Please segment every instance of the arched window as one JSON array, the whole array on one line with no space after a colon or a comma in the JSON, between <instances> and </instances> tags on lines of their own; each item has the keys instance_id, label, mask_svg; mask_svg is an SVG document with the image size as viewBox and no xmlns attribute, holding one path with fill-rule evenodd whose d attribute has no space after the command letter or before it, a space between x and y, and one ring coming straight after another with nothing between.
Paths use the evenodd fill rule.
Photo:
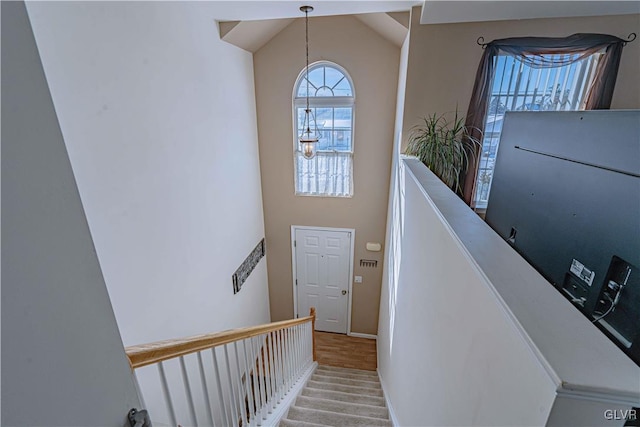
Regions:
<instances>
[{"instance_id":1,"label":"arched window","mask_svg":"<svg viewBox=\"0 0 640 427\"><path fill-rule=\"evenodd\" d=\"M343 68L333 63L322 61L309 66L308 81L306 70L301 72L294 86L293 101L295 174L295 190L297 195L310 195L336 197L350 197L353 193L352 173L353 169L353 133L355 96L351 79ZM320 138L318 142L316 156L311 159L305 159L301 152L298 140L304 120L304 111L306 107L307 87L309 96L309 105L315 115Z\"/></svg>"}]
</instances>

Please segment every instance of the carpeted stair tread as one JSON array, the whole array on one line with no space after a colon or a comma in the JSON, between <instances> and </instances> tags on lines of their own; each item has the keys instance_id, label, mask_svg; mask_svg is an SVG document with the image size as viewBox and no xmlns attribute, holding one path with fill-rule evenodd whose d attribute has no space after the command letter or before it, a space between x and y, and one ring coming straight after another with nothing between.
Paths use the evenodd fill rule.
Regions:
<instances>
[{"instance_id":1,"label":"carpeted stair tread","mask_svg":"<svg viewBox=\"0 0 640 427\"><path fill-rule=\"evenodd\" d=\"M321 382L310 380L307 384L308 388L327 390L340 391L346 393L358 394L372 396L383 397L382 390L356 386Z\"/></svg>"},{"instance_id":2,"label":"carpeted stair tread","mask_svg":"<svg viewBox=\"0 0 640 427\"><path fill-rule=\"evenodd\" d=\"M357 369L337 367L333 366L325 365L319 365L316 371L330 371L355 374L369 376L377 379L378 375L376 371L361 370Z\"/></svg>"},{"instance_id":3,"label":"carpeted stair tread","mask_svg":"<svg viewBox=\"0 0 640 427\"><path fill-rule=\"evenodd\" d=\"M354 415L345 414L315 409L303 408L294 406L289 409L287 417L290 420L297 420L319 424L329 426L354 426L392 426L391 421L378 418L365 417Z\"/></svg>"},{"instance_id":4,"label":"carpeted stair tread","mask_svg":"<svg viewBox=\"0 0 640 427\"><path fill-rule=\"evenodd\" d=\"M381 389L381 386L379 382L358 380L349 378L339 378L321 375L322 374L315 373L311 378L311 380L319 382L338 384L349 385L368 388L377 389Z\"/></svg>"},{"instance_id":5,"label":"carpeted stair tread","mask_svg":"<svg viewBox=\"0 0 640 427\"><path fill-rule=\"evenodd\" d=\"M318 367L298 396L294 404L289 408L286 417L278 425L285 427L348 426L359 427L392 426L377 373L352 369L322 366Z\"/></svg>"},{"instance_id":6,"label":"carpeted stair tread","mask_svg":"<svg viewBox=\"0 0 640 427\"><path fill-rule=\"evenodd\" d=\"M294 420L284 419L279 422L278 426L281 427L326 427L325 425L305 422L304 421Z\"/></svg>"},{"instance_id":7,"label":"carpeted stair tread","mask_svg":"<svg viewBox=\"0 0 640 427\"><path fill-rule=\"evenodd\" d=\"M330 400L305 396L297 396L295 406L300 407L316 409L326 411L330 411L338 413L377 418L388 420L388 412L387 407L366 405L349 402Z\"/></svg>"},{"instance_id":8,"label":"carpeted stair tread","mask_svg":"<svg viewBox=\"0 0 640 427\"><path fill-rule=\"evenodd\" d=\"M360 380L369 381L379 381L377 376L367 375L369 374L357 374L348 372L344 372L328 370L323 370L318 368L315 373L324 376L329 376L337 378L343 378Z\"/></svg>"},{"instance_id":9,"label":"carpeted stair tread","mask_svg":"<svg viewBox=\"0 0 640 427\"><path fill-rule=\"evenodd\" d=\"M385 407L385 400L381 397L357 395L337 391L307 388L301 392L301 396L305 396L343 402L347 402L370 405L371 406L378 406Z\"/></svg>"}]
</instances>

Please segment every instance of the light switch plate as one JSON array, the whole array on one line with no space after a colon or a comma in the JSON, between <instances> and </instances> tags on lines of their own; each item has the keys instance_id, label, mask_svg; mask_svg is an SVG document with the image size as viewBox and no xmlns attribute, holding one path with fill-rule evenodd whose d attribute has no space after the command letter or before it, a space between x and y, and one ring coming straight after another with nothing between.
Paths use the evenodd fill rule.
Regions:
<instances>
[{"instance_id":1,"label":"light switch plate","mask_svg":"<svg viewBox=\"0 0 640 427\"><path fill-rule=\"evenodd\" d=\"M362 276L355 276L354 282L357 283L362 283Z\"/></svg>"}]
</instances>

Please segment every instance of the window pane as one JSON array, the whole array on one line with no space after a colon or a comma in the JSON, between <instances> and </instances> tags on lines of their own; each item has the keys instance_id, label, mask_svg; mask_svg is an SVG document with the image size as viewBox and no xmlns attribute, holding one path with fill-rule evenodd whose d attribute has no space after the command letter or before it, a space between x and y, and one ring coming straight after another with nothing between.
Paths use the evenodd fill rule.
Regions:
<instances>
[{"instance_id":1,"label":"window pane","mask_svg":"<svg viewBox=\"0 0 640 427\"><path fill-rule=\"evenodd\" d=\"M332 135L333 112L333 108L314 108L316 120L318 128L320 134L320 138L318 142L317 150L322 151L331 150L333 142Z\"/></svg>"},{"instance_id":2,"label":"window pane","mask_svg":"<svg viewBox=\"0 0 640 427\"><path fill-rule=\"evenodd\" d=\"M313 69L315 68L310 69L309 74L309 79L311 87L315 90L310 91L312 95L317 88L324 86L324 67L320 67Z\"/></svg>"},{"instance_id":3,"label":"window pane","mask_svg":"<svg viewBox=\"0 0 640 427\"><path fill-rule=\"evenodd\" d=\"M344 76L341 72L334 68L329 67L325 67L325 80L324 84L332 89L342 78L343 80Z\"/></svg>"},{"instance_id":4,"label":"window pane","mask_svg":"<svg viewBox=\"0 0 640 427\"><path fill-rule=\"evenodd\" d=\"M338 151L352 151L352 108L335 108L334 111L333 134L334 135L333 142L333 148Z\"/></svg>"},{"instance_id":5,"label":"window pane","mask_svg":"<svg viewBox=\"0 0 640 427\"><path fill-rule=\"evenodd\" d=\"M315 96L320 97L329 97L333 96L333 92L330 88L326 86L321 86L323 87L318 88L315 93Z\"/></svg>"},{"instance_id":6,"label":"window pane","mask_svg":"<svg viewBox=\"0 0 640 427\"><path fill-rule=\"evenodd\" d=\"M345 78L337 84L333 89L334 93L334 96L353 96L353 92L351 86L346 78Z\"/></svg>"},{"instance_id":7,"label":"window pane","mask_svg":"<svg viewBox=\"0 0 640 427\"><path fill-rule=\"evenodd\" d=\"M307 81L306 77L307 76L303 77L298 87L298 91L297 92L296 97L305 98L306 98L307 94L307 86L309 87L309 96L312 96L313 93L315 93L315 89L310 83L307 85L308 81Z\"/></svg>"},{"instance_id":8,"label":"window pane","mask_svg":"<svg viewBox=\"0 0 640 427\"><path fill-rule=\"evenodd\" d=\"M488 201L494 165L497 153L504 115L506 111L551 111L584 109L585 96L600 54L595 54L580 61L569 63L573 57L566 55L542 55L545 61L563 62L565 65L549 68L533 68L513 56L501 55L495 59L495 74L490 93L490 97L486 120L475 195L476 207L485 208Z\"/></svg>"},{"instance_id":9,"label":"window pane","mask_svg":"<svg viewBox=\"0 0 640 427\"><path fill-rule=\"evenodd\" d=\"M316 97L347 96L353 96L353 91L349 81L343 73L337 69L329 66L321 65L309 68L309 97ZM296 91L296 97L303 98L307 96L307 82L306 75L303 75Z\"/></svg>"}]
</instances>

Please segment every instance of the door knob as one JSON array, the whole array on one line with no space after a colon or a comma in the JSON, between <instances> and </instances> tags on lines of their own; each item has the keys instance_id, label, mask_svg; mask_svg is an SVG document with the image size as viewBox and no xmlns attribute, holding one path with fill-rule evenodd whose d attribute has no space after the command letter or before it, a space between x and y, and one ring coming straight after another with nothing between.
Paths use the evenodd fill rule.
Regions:
<instances>
[{"instance_id":1,"label":"door knob","mask_svg":"<svg viewBox=\"0 0 640 427\"><path fill-rule=\"evenodd\" d=\"M342 290L342 295L346 295L347 293L347 291L346 290Z\"/></svg>"}]
</instances>

